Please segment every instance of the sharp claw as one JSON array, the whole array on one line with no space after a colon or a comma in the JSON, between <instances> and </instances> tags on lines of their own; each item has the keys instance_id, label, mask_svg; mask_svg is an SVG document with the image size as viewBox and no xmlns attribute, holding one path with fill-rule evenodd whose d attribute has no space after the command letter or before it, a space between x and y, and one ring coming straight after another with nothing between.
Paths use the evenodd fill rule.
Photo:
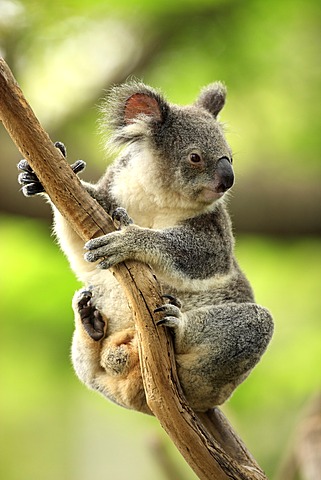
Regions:
<instances>
[{"instance_id":1,"label":"sharp claw","mask_svg":"<svg viewBox=\"0 0 321 480\"><path fill-rule=\"evenodd\" d=\"M95 256L94 258L94 253L90 251L84 254L84 257L87 262L95 262L96 260Z\"/></svg>"},{"instance_id":2,"label":"sharp claw","mask_svg":"<svg viewBox=\"0 0 321 480\"><path fill-rule=\"evenodd\" d=\"M87 305L90 300L91 300L92 296L92 292L88 290L85 290L81 292L81 297L79 301L78 302L78 307L81 308L82 308Z\"/></svg>"},{"instance_id":3,"label":"sharp claw","mask_svg":"<svg viewBox=\"0 0 321 480\"><path fill-rule=\"evenodd\" d=\"M85 162L81 160L78 160L72 164L71 167L74 173L77 174L85 169L86 165L86 163Z\"/></svg>"},{"instance_id":4,"label":"sharp claw","mask_svg":"<svg viewBox=\"0 0 321 480\"><path fill-rule=\"evenodd\" d=\"M21 172L18 176L18 183L22 185L24 185L25 181L25 175L26 175L24 171L22 174Z\"/></svg>"},{"instance_id":5,"label":"sharp claw","mask_svg":"<svg viewBox=\"0 0 321 480\"><path fill-rule=\"evenodd\" d=\"M166 294L162 295L162 297L170 301L168 302L173 305L179 307L177 308L181 308L182 305L180 301L175 297L169 294Z\"/></svg>"},{"instance_id":6,"label":"sharp claw","mask_svg":"<svg viewBox=\"0 0 321 480\"><path fill-rule=\"evenodd\" d=\"M163 325L166 324L166 318L164 318L155 322L157 326Z\"/></svg>"},{"instance_id":7,"label":"sharp claw","mask_svg":"<svg viewBox=\"0 0 321 480\"><path fill-rule=\"evenodd\" d=\"M21 172L18 176L18 181L22 186L22 191L24 195L28 197L36 195L36 194L44 192L44 189L36 174L34 172L28 163L26 159L21 159L17 166L17 167Z\"/></svg>"},{"instance_id":8,"label":"sharp claw","mask_svg":"<svg viewBox=\"0 0 321 480\"><path fill-rule=\"evenodd\" d=\"M22 189L23 194L28 197L29 196L33 196L39 193L45 192L41 184L37 183L31 183L23 186Z\"/></svg>"},{"instance_id":9,"label":"sharp claw","mask_svg":"<svg viewBox=\"0 0 321 480\"><path fill-rule=\"evenodd\" d=\"M107 269L111 267L109 266L111 266L109 262L105 261L103 261L99 263L97 267L100 269Z\"/></svg>"},{"instance_id":10,"label":"sharp claw","mask_svg":"<svg viewBox=\"0 0 321 480\"><path fill-rule=\"evenodd\" d=\"M162 306L157 308L154 310L154 314L155 313L161 312L166 310L166 307Z\"/></svg>"},{"instance_id":11,"label":"sharp claw","mask_svg":"<svg viewBox=\"0 0 321 480\"><path fill-rule=\"evenodd\" d=\"M114 210L112 214L112 218L117 227L121 229L122 228L127 226L133 223L133 221L129 216L127 212L124 208L120 207L119 207Z\"/></svg>"},{"instance_id":12,"label":"sharp claw","mask_svg":"<svg viewBox=\"0 0 321 480\"><path fill-rule=\"evenodd\" d=\"M163 325L167 327L172 328L174 329L178 327L179 323L179 320L175 317L170 316L162 318L158 321L156 321L156 325L158 326L162 326Z\"/></svg>"},{"instance_id":13,"label":"sharp claw","mask_svg":"<svg viewBox=\"0 0 321 480\"><path fill-rule=\"evenodd\" d=\"M18 182L23 185L31 183L35 183L39 182L39 181L35 174L31 172L28 172L24 171L18 175Z\"/></svg>"},{"instance_id":14,"label":"sharp claw","mask_svg":"<svg viewBox=\"0 0 321 480\"><path fill-rule=\"evenodd\" d=\"M21 159L17 165L17 168L20 170L25 171L23 172L33 173L33 171L26 159Z\"/></svg>"},{"instance_id":15,"label":"sharp claw","mask_svg":"<svg viewBox=\"0 0 321 480\"><path fill-rule=\"evenodd\" d=\"M65 146L62 142L58 141L54 143L54 146L58 149L59 149L63 156L66 158L67 154L67 151Z\"/></svg>"}]
</instances>

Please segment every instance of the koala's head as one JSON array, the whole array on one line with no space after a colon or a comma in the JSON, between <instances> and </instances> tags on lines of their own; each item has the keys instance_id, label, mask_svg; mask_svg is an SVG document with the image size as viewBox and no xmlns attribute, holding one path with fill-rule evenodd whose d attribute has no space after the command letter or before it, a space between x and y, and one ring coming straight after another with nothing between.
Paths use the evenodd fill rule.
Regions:
<instances>
[{"instance_id":1,"label":"koala's head","mask_svg":"<svg viewBox=\"0 0 321 480\"><path fill-rule=\"evenodd\" d=\"M127 157L132 156L137 164L148 157L151 169L158 174L158 182L165 188L176 192L190 202L206 205L210 205L223 196L225 192L231 188L234 182L231 151L225 139L221 126L217 120L217 116L225 104L226 91L223 85L218 82L209 85L203 89L193 105L183 107L170 104L155 90L141 83L132 83L113 88L106 102L105 120L113 132L112 143L119 145L127 145Z\"/></svg>"}]
</instances>

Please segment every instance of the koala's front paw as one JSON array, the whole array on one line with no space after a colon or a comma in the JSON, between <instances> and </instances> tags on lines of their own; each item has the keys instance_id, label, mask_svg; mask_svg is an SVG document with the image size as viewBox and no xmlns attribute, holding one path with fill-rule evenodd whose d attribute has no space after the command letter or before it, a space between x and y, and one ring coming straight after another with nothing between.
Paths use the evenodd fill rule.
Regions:
<instances>
[{"instance_id":1,"label":"koala's front paw","mask_svg":"<svg viewBox=\"0 0 321 480\"><path fill-rule=\"evenodd\" d=\"M84 257L86 261L91 262L99 261L98 267L102 269L107 269L130 258L131 255L135 246L127 237L127 229L116 231L97 238L92 239L85 244L85 248L87 252Z\"/></svg>"},{"instance_id":2,"label":"koala's front paw","mask_svg":"<svg viewBox=\"0 0 321 480\"><path fill-rule=\"evenodd\" d=\"M168 300L169 302L155 309L153 313L162 313L162 318L155 323L158 325L164 325L171 328L176 329L179 325L182 319L181 302L175 297L171 295L163 295L162 297Z\"/></svg>"},{"instance_id":3,"label":"koala's front paw","mask_svg":"<svg viewBox=\"0 0 321 480\"><path fill-rule=\"evenodd\" d=\"M71 167L71 168L75 174L77 174L85 169L86 165L86 163L82 160L78 160L69 166ZM59 149L62 154L66 159L67 156L67 150L65 146L62 142L58 141L54 144L57 149Z\"/></svg>"},{"instance_id":4,"label":"koala's front paw","mask_svg":"<svg viewBox=\"0 0 321 480\"><path fill-rule=\"evenodd\" d=\"M23 159L18 163L17 168L22 172L18 176L18 181L22 186L22 191L25 196L32 196L44 192L44 188L36 175L26 160Z\"/></svg>"},{"instance_id":5,"label":"koala's front paw","mask_svg":"<svg viewBox=\"0 0 321 480\"><path fill-rule=\"evenodd\" d=\"M84 328L91 338L96 341L100 340L104 337L105 333L105 322L103 319L101 314L92 303L92 292L89 290L83 290L80 294L79 299L77 305L79 314Z\"/></svg>"},{"instance_id":6,"label":"koala's front paw","mask_svg":"<svg viewBox=\"0 0 321 480\"><path fill-rule=\"evenodd\" d=\"M117 230L101 237L91 240L85 244L85 249L89 250L85 255L85 260L89 262L95 262L100 260L98 267L102 269L107 269L115 265L124 261L128 258L127 251L128 242L124 241L124 231L129 225L133 224L133 220L129 216L126 210L121 207L117 207L112 214L112 219Z\"/></svg>"},{"instance_id":7,"label":"koala's front paw","mask_svg":"<svg viewBox=\"0 0 321 480\"><path fill-rule=\"evenodd\" d=\"M33 196L37 194L42 193L45 191L43 186L37 176L34 172L31 167L25 159L22 159L17 166L21 172L18 176L18 181L22 186L22 191L25 196ZM77 174L85 168L86 164L83 160L78 160L71 165L72 170ZM67 154L65 145L61 142L57 142L53 145L59 150L65 158Z\"/></svg>"}]
</instances>

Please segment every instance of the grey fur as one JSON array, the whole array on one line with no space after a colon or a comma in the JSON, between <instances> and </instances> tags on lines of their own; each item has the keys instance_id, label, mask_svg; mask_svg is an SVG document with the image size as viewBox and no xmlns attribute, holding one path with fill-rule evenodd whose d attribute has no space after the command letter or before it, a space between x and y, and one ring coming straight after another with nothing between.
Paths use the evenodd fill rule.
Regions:
<instances>
[{"instance_id":1,"label":"grey fur","mask_svg":"<svg viewBox=\"0 0 321 480\"><path fill-rule=\"evenodd\" d=\"M82 242L55 210L55 230L60 243L77 275L86 285L86 293L76 292L73 303L76 325L72 351L73 364L79 378L88 386L97 390L113 401L128 408L148 412L139 368L137 340L133 319L122 291L108 268L131 258L150 264L162 285L163 292L169 294L155 314L160 329L164 324L173 330L175 351L180 381L190 404L197 411L204 411L225 401L255 366L264 352L272 336L273 322L268 310L255 304L251 286L240 269L234 256L234 242L231 224L224 202L225 193L233 184L232 154L221 127L216 118L225 101L226 89L219 83L212 84L202 90L194 105L181 107L169 104L160 93L141 83L133 82L112 89L103 106L103 125L110 130L109 146L124 146L123 150L96 185L84 184L92 196L98 200L108 213L115 214L120 230L87 242L84 261ZM104 339L97 341L87 333L95 329L95 321L98 326L97 339L102 335L100 326L104 325Z\"/></svg>"},{"instance_id":2,"label":"grey fur","mask_svg":"<svg viewBox=\"0 0 321 480\"><path fill-rule=\"evenodd\" d=\"M196 105L201 106L207 110L212 113L215 119L224 106L226 97L226 87L220 82L215 82L202 89L200 94L196 102Z\"/></svg>"}]
</instances>

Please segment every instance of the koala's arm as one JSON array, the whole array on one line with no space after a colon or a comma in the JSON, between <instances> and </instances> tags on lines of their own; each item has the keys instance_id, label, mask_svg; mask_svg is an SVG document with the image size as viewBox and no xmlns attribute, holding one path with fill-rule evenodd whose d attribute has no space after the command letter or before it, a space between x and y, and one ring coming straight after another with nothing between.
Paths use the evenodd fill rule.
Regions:
<instances>
[{"instance_id":1,"label":"koala's arm","mask_svg":"<svg viewBox=\"0 0 321 480\"><path fill-rule=\"evenodd\" d=\"M84 242L74 231L67 220L62 216L57 208L50 202L53 210L54 218L54 232L63 251L67 256L72 268L78 277L83 281L82 273L92 271L93 267L84 261L83 256L84 252L83 248ZM105 174L97 184L81 181L83 186L93 198L95 198L110 215L116 206L109 192L109 184L112 178L107 169ZM19 162L18 167L19 172L18 180L22 187L22 192L27 197L39 194L48 198L43 186L27 161L24 159ZM71 165L73 172L77 174L85 168L86 164L83 160L78 160ZM56 142L55 146L60 150L64 157L66 157L66 147L60 142Z\"/></svg>"},{"instance_id":2,"label":"koala's arm","mask_svg":"<svg viewBox=\"0 0 321 480\"><path fill-rule=\"evenodd\" d=\"M176 277L180 279L184 278L201 280L213 277L215 275L226 275L233 266L233 238L228 217L223 206L218 206L214 211L185 221L176 226L162 229L153 229L140 227L127 221L124 227L117 231L90 241L86 243L87 252L85 257L88 262L100 261L100 268L108 268L127 259L133 259L150 264L155 270L156 274L159 272L171 278Z\"/></svg>"}]
</instances>

